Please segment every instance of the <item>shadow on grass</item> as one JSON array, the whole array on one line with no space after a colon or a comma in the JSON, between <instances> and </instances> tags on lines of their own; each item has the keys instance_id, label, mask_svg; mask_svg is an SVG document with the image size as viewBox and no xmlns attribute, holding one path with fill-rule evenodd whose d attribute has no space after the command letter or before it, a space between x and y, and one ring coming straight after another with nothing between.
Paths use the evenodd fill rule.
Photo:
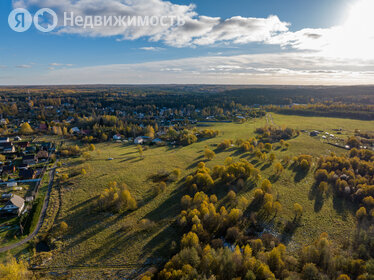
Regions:
<instances>
[{"instance_id":1,"label":"shadow on grass","mask_svg":"<svg viewBox=\"0 0 374 280\"><path fill-rule=\"evenodd\" d=\"M286 245L290 242L297 229L300 225L301 218L296 218L296 217L291 221L289 221L286 223L282 233L280 237L281 242Z\"/></svg>"},{"instance_id":2,"label":"shadow on grass","mask_svg":"<svg viewBox=\"0 0 374 280\"><path fill-rule=\"evenodd\" d=\"M305 170L297 168L294 168L294 169L296 172L294 178L294 182L297 183L303 180L307 175L309 171L310 170Z\"/></svg>"},{"instance_id":3,"label":"shadow on grass","mask_svg":"<svg viewBox=\"0 0 374 280\"><path fill-rule=\"evenodd\" d=\"M144 218L153 221L157 222L163 219L168 219L173 218L178 215L181 209L180 206L180 202L182 197L185 193L184 192L184 187L179 185L169 196L168 198L155 209L148 213Z\"/></svg>"}]
</instances>

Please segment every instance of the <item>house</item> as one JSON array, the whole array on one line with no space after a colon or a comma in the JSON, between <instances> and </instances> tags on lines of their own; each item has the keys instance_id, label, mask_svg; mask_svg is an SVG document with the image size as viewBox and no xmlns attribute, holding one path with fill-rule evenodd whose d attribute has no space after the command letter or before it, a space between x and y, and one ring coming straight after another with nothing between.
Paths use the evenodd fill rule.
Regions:
<instances>
[{"instance_id":1,"label":"house","mask_svg":"<svg viewBox=\"0 0 374 280\"><path fill-rule=\"evenodd\" d=\"M144 143L143 137L139 136L140 137L135 138L134 143L138 145L140 145Z\"/></svg>"},{"instance_id":2,"label":"house","mask_svg":"<svg viewBox=\"0 0 374 280\"><path fill-rule=\"evenodd\" d=\"M1 197L2 200L8 200L13 197L13 194L11 193L5 193L7 194L2 194Z\"/></svg>"},{"instance_id":3,"label":"house","mask_svg":"<svg viewBox=\"0 0 374 280\"><path fill-rule=\"evenodd\" d=\"M159 138L155 138L157 139L152 140L152 144L160 145L164 142Z\"/></svg>"},{"instance_id":4,"label":"house","mask_svg":"<svg viewBox=\"0 0 374 280\"><path fill-rule=\"evenodd\" d=\"M48 128L48 127L45 123L41 123L39 126L39 129L42 130L47 130Z\"/></svg>"},{"instance_id":5,"label":"house","mask_svg":"<svg viewBox=\"0 0 374 280\"><path fill-rule=\"evenodd\" d=\"M26 180L35 179L36 175L36 170L32 169L22 169L20 170L19 171L19 177L24 180Z\"/></svg>"},{"instance_id":6,"label":"house","mask_svg":"<svg viewBox=\"0 0 374 280\"><path fill-rule=\"evenodd\" d=\"M22 148L26 148L30 146L29 145L30 143L26 141L22 141L24 142L20 142L16 143L16 145Z\"/></svg>"},{"instance_id":7,"label":"house","mask_svg":"<svg viewBox=\"0 0 374 280\"><path fill-rule=\"evenodd\" d=\"M29 167L29 165L27 164L22 164L24 163L20 164L19 163L18 168L19 170L26 169L30 168Z\"/></svg>"},{"instance_id":8,"label":"house","mask_svg":"<svg viewBox=\"0 0 374 280\"><path fill-rule=\"evenodd\" d=\"M117 134L113 136L113 140L117 141L122 139L122 138L120 134Z\"/></svg>"},{"instance_id":9,"label":"house","mask_svg":"<svg viewBox=\"0 0 374 280\"><path fill-rule=\"evenodd\" d=\"M0 142L0 152L3 153L13 153L15 152L15 148L12 142Z\"/></svg>"},{"instance_id":10,"label":"house","mask_svg":"<svg viewBox=\"0 0 374 280\"><path fill-rule=\"evenodd\" d=\"M49 155L47 151L43 150L42 150L38 152L36 156L38 160L44 159L48 159Z\"/></svg>"},{"instance_id":11,"label":"house","mask_svg":"<svg viewBox=\"0 0 374 280\"><path fill-rule=\"evenodd\" d=\"M80 133L80 129L78 127L75 127L71 128L70 132L73 134L77 134Z\"/></svg>"},{"instance_id":12,"label":"house","mask_svg":"<svg viewBox=\"0 0 374 280\"><path fill-rule=\"evenodd\" d=\"M44 142L46 143L42 143L41 146L42 146L42 150L49 151L52 149L53 145L51 142Z\"/></svg>"},{"instance_id":13,"label":"house","mask_svg":"<svg viewBox=\"0 0 374 280\"><path fill-rule=\"evenodd\" d=\"M11 187L17 187L17 182L13 181L8 181L6 184L6 185L8 188Z\"/></svg>"},{"instance_id":14,"label":"house","mask_svg":"<svg viewBox=\"0 0 374 280\"><path fill-rule=\"evenodd\" d=\"M13 195L3 208L0 209L0 212L4 214L15 214L20 215L25 205L25 200L19 196L17 195Z\"/></svg>"},{"instance_id":15,"label":"house","mask_svg":"<svg viewBox=\"0 0 374 280\"><path fill-rule=\"evenodd\" d=\"M25 155L24 157L23 155L22 162L24 164L32 165L37 163L38 161L37 157L34 155Z\"/></svg>"},{"instance_id":16,"label":"house","mask_svg":"<svg viewBox=\"0 0 374 280\"><path fill-rule=\"evenodd\" d=\"M0 143L5 143L10 142L10 141L9 137L0 137Z\"/></svg>"},{"instance_id":17,"label":"house","mask_svg":"<svg viewBox=\"0 0 374 280\"><path fill-rule=\"evenodd\" d=\"M36 151L36 147L34 146L28 146L30 147L26 147L25 152L29 154L34 154Z\"/></svg>"},{"instance_id":18,"label":"house","mask_svg":"<svg viewBox=\"0 0 374 280\"><path fill-rule=\"evenodd\" d=\"M143 140L144 143L151 143L152 142L152 138L151 138L147 136L141 136Z\"/></svg>"},{"instance_id":19,"label":"house","mask_svg":"<svg viewBox=\"0 0 374 280\"><path fill-rule=\"evenodd\" d=\"M3 172L6 172L8 174L12 174L14 173L16 169L14 165L6 165L4 166L3 167Z\"/></svg>"}]
</instances>

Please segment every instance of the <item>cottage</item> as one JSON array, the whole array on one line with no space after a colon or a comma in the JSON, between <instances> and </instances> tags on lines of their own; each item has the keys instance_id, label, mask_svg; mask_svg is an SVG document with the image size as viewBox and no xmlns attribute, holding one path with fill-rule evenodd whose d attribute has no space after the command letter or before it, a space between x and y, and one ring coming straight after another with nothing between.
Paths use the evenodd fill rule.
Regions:
<instances>
[{"instance_id":1,"label":"cottage","mask_svg":"<svg viewBox=\"0 0 374 280\"><path fill-rule=\"evenodd\" d=\"M49 155L47 151L43 150L42 150L38 152L36 156L38 160L48 159Z\"/></svg>"},{"instance_id":2,"label":"cottage","mask_svg":"<svg viewBox=\"0 0 374 280\"><path fill-rule=\"evenodd\" d=\"M6 184L6 185L8 188L13 187L17 187L17 182L13 181L8 181Z\"/></svg>"},{"instance_id":3,"label":"cottage","mask_svg":"<svg viewBox=\"0 0 374 280\"><path fill-rule=\"evenodd\" d=\"M30 146L28 145L31 144L27 141L22 141L24 142L20 142L16 143L17 146L22 148L26 148Z\"/></svg>"},{"instance_id":4,"label":"cottage","mask_svg":"<svg viewBox=\"0 0 374 280\"><path fill-rule=\"evenodd\" d=\"M9 137L0 137L0 143L5 143L10 142L10 141Z\"/></svg>"},{"instance_id":5,"label":"cottage","mask_svg":"<svg viewBox=\"0 0 374 280\"><path fill-rule=\"evenodd\" d=\"M24 180L26 180L35 179L36 175L36 170L32 169L22 169L20 170L19 171L19 177Z\"/></svg>"},{"instance_id":6,"label":"cottage","mask_svg":"<svg viewBox=\"0 0 374 280\"><path fill-rule=\"evenodd\" d=\"M73 134L79 134L80 133L80 129L78 127L75 127L71 128L70 132Z\"/></svg>"},{"instance_id":7,"label":"cottage","mask_svg":"<svg viewBox=\"0 0 374 280\"><path fill-rule=\"evenodd\" d=\"M157 139L152 140L152 144L160 145L164 143L163 142L160 138L155 138Z\"/></svg>"},{"instance_id":8,"label":"cottage","mask_svg":"<svg viewBox=\"0 0 374 280\"><path fill-rule=\"evenodd\" d=\"M17 195L13 195L4 207L0 209L1 213L6 214L15 214L20 215L25 205L25 200L19 196Z\"/></svg>"},{"instance_id":9,"label":"cottage","mask_svg":"<svg viewBox=\"0 0 374 280\"><path fill-rule=\"evenodd\" d=\"M0 152L3 153L13 153L15 152L15 148L12 142L0 142Z\"/></svg>"},{"instance_id":10,"label":"cottage","mask_svg":"<svg viewBox=\"0 0 374 280\"><path fill-rule=\"evenodd\" d=\"M3 166L3 174L4 172L8 174L12 174L14 173L16 169L14 165L7 165Z\"/></svg>"},{"instance_id":11,"label":"cottage","mask_svg":"<svg viewBox=\"0 0 374 280\"><path fill-rule=\"evenodd\" d=\"M36 151L36 147L34 146L28 146L27 148L26 146L25 153L30 154L34 154Z\"/></svg>"},{"instance_id":12,"label":"cottage","mask_svg":"<svg viewBox=\"0 0 374 280\"><path fill-rule=\"evenodd\" d=\"M136 138L135 137L134 143L138 145L140 145L144 143L144 141L142 137L140 136Z\"/></svg>"},{"instance_id":13,"label":"cottage","mask_svg":"<svg viewBox=\"0 0 374 280\"><path fill-rule=\"evenodd\" d=\"M113 136L113 140L117 141L122 139L120 134L117 134Z\"/></svg>"},{"instance_id":14,"label":"cottage","mask_svg":"<svg viewBox=\"0 0 374 280\"><path fill-rule=\"evenodd\" d=\"M24 164L32 165L37 163L38 161L37 157L34 155L25 155L24 157L23 155L22 162Z\"/></svg>"}]
</instances>

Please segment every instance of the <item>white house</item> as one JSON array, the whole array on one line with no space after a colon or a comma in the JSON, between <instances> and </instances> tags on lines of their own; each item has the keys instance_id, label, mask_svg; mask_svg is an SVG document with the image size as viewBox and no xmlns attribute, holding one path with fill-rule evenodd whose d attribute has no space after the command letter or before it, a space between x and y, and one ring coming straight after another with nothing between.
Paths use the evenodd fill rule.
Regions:
<instances>
[{"instance_id":1,"label":"white house","mask_svg":"<svg viewBox=\"0 0 374 280\"><path fill-rule=\"evenodd\" d=\"M120 134L117 134L113 136L113 140L117 141L122 139L122 138Z\"/></svg>"},{"instance_id":2,"label":"white house","mask_svg":"<svg viewBox=\"0 0 374 280\"><path fill-rule=\"evenodd\" d=\"M80 129L78 127L75 127L71 128L70 132L73 134L76 133L80 133Z\"/></svg>"},{"instance_id":3,"label":"white house","mask_svg":"<svg viewBox=\"0 0 374 280\"><path fill-rule=\"evenodd\" d=\"M135 138L134 143L136 144L140 144L140 145L144 143L144 141L143 137L139 136L140 137Z\"/></svg>"}]
</instances>

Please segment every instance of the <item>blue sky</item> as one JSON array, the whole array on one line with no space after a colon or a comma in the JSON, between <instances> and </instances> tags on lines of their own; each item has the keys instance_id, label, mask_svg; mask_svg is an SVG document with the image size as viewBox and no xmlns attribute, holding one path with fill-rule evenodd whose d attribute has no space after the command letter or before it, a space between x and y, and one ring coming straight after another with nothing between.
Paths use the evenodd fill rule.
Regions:
<instances>
[{"instance_id":1,"label":"blue sky","mask_svg":"<svg viewBox=\"0 0 374 280\"><path fill-rule=\"evenodd\" d=\"M0 84L74 84L97 83L215 83L238 84L329 84L350 83L369 84L374 71L372 60L366 49L361 50L359 43L372 44L370 29L371 15L360 19L356 15L371 7L370 0L317 0L311 1L289 0L239 0L235 1L207 0L188 1L138 0L2 0L0 4L0 33L2 38L0 48ZM140 27L129 30L112 28L87 30L82 28L68 29L60 24L52 33L42 33L33 26L26 32L18 33L9 28L8 15L13 9L19 7L27 8L33 13L40 8L51 8L58 14L60 22L63 11L71 11L80 15L90 15L93 9L96 15L110 15L120 7L127 11L141 11L148 15L173 14L186 17L193 28L166 29L151 27L145 30ZM358 43L353 45L350 33ZM99 13L106 8L107 12Z\"/></svg>"}]
</instances>

